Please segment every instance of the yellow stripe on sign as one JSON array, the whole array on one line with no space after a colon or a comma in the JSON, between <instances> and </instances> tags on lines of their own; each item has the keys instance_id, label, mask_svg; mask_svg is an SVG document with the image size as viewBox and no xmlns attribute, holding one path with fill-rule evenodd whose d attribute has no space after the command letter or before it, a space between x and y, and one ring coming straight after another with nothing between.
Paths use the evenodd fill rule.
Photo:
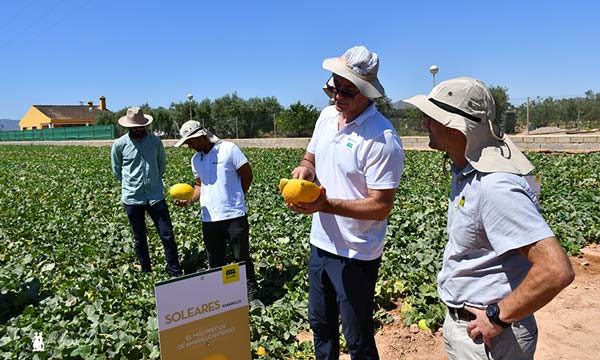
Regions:
<instances>
[{"instance_id":1,"label":"yellow stripe on sign","mask_svg":"<svg viewBox=\"0 0 600 360\"><path fill-rule=\"evenodd\" d=\"M222 269L223 284L227 284L239 281L240 279L240 272L239 265L237 264L233 264L231 265L223 266Z\"/></svg>"}]
</instances>

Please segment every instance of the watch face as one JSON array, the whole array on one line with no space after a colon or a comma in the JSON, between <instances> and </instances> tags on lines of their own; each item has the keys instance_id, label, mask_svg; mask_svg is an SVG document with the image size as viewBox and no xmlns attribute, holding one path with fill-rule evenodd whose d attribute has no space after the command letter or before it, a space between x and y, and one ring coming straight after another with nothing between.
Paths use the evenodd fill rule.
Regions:
<instances>
[{"instance_id":1,"label":"watch face","mask_svg":"<svg viewBox=\"0 0 600 360\"><path fill-rule=\"evenodd\" d=\"M490 304L486 309L486 315L489 317L493 317L497 312L497 306L493 304Z\"/></svg>"}]
</instances>

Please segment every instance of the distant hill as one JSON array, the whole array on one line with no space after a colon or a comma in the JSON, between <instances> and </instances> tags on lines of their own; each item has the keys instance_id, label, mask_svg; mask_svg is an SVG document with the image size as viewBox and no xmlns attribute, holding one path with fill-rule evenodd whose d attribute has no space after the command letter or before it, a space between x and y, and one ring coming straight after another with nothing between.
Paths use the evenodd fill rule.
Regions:
<instances>
[{"instance_id":1,"label":"distant hill","mask_svg":"<svg viewBox=\"0 0 600 360\"><path fill-rule=\"evenodd\" d=\"M8 131L19 130L19 126L18 124L19 120L4 119L0 119L0 131Z\"/></svg>"},{"instance_id":2,"label":"distant hill","mask_svg":"<svg viewBox=\"0 0 600 360\"><path fill-rule=\"evenodd\" d=\"M414 106L401 100L398 101L391 104L394 109L403 110L404 110L408 108L415 108Z\"/></svg>"}]
</instances>

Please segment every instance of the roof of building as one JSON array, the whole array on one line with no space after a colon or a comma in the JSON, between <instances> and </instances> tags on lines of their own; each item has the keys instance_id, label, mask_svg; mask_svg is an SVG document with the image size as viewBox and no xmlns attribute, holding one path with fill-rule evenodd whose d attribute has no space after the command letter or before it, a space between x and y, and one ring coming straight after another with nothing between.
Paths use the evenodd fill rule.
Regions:
<instances>
[{"instance_id":1,"label":"roof of building","mask_svg":"<svg viewBox=\"0 0 600 360\"><path fill-rule=\"evenodd\" d=\"M95 106L90 109L88 105L32 105L36 108L49 118L53 120L70 119L81 119L92 120L98 115L104 113L111 113L110 110L101 110Z\"/></svg>"}]
</instances>

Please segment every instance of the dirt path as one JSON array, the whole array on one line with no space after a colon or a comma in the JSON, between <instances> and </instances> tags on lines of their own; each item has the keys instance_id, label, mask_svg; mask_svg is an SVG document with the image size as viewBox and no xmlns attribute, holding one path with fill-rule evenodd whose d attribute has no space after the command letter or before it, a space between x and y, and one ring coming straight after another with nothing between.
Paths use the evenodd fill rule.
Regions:
<instances>
[{"instance_id":1,"label":"dirt path","mask_svg":"<svg viewBox=\"0 0 600 360\"><path fill-rule=\"evenodd\" d=\"M583 255L570 258L576 273L574 282L545 307L536 313L539 331L538 347L536 353L536 360L556 360L560 359L585 360L600 359L600 304L600 246L596 244L584 249ZM441 332L433 334L402 326L401 320L398 312L393 312L394 322L385 326L376 336L377 345L380 353L381 360L439 360L446 359ZM340 359L349 360L349 356L343 355Z\"/></svg>"}]
</instances>

